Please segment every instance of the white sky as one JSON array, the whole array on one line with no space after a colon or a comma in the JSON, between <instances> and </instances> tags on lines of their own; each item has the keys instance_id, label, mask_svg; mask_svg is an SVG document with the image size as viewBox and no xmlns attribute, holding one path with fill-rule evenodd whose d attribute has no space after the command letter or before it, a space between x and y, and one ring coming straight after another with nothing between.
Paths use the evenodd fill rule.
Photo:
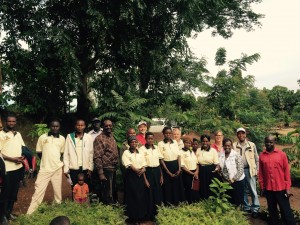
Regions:
<instances>
[{"instance_id":1,"label":"white sky","mask_svg":"<svg viewBox=\"0 0 300 225\"><path fill-rule=\"evenodd\" d=\"M250 55L258 52L262 58L257 62L248 66L245 75L255 75L255 86L261 89L265 87L269 89L276 85L280 85L295 90L300 89L297 80L300 79L300 23L300 0L288 0L284 1L276 0L263 0L263 2L257 5L253 5L253 10L266 16L261 20L262 24L262 28L256 27L255 31L247 32L244 30L238 30L234 31L234 35L230 38L226 40L219 36L215 37L211 37L211 32L208 30L199 34L197 38L188 40L190 47L197 57L203 56L207 59L208 63L207 67L212 75L216 75L218 68L214 63L215 53L219 47L224 47L227 51L227 59L230 60L240 58L242 52Z\"/></svg>"}]
</instances>

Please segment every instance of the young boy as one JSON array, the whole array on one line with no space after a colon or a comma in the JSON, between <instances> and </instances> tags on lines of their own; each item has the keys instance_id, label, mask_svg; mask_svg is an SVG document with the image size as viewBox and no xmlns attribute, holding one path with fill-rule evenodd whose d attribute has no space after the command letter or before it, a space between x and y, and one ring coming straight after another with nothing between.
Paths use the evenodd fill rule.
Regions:
<instances>
[{"instance_id":1,"label":"young boy","mask_svg":"<svg viewBox=\"0 0 300 225\"><path fill-rule=\"evenodd\" d=\"M88 202L89 187L88 186L84 181L84 175L83 173L79 173L78 176L78 183L74 186L73 191L73 200L78 203L84 203Z\"/></svg>"}]
</instances>

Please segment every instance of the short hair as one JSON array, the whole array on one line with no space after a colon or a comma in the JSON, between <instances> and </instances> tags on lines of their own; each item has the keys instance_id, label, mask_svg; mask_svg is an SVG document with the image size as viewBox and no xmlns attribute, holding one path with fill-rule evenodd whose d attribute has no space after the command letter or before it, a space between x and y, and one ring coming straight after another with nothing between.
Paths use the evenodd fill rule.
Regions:
<instances>
[{"instance_id":1,"label":"short hair","mask_svg":"<svg viewBox=\"0 0 300 225\"><path fill-rule=\"evenodd\" d=\"M198 144L199 140L197 138L193 138L192 142L197 142Z\"/></svg>"},{"instance_id":2,"label":"short hair","mask_svg":"<svg viewBox=\"0 0 300 225\"><path fill-rule=\"evenodd\" d=\"M146 132L145 137L146 139L148 136L152 136L150 135L154 136L155 135L151 132Z\"/></svg>"},{"instance_id":3,"label":"short hair","mask_svg":"<svg viewBox=\"0 0 300 225\"><path fill-rule=\"evenodd\" d=\"M104 123L107 121L110 121L113 125L113 123L112 119L108 118L104 118L101 122L101 127L104 127Z\"/></svg>"},{"instance_id":4,"label":"short hair","mask_svg":"<svg viewBox=\"0 0 300 225\"><path fill-rule=\"evenodd\" d=\"M172 131L174 132L175 131L179 131L180 135L181 134L181 130L180 127L173 127Z\"/></svg>"},{"instance_id":5,"label":"short hair","mask_svg":"<svg viewBox=\"0 0 300 225\"><path fill-rule=\"evenodd\" d=\"M58 216L56 217L51 221L49 225L70 225L71 223L70 224L70 219L66 216Z\"/></svg>"},{"instance_id":6,"label":"short hair","mask_svg":"<svg viewBox=\"0 0 300 225\"><path fill-rule=\"evenodd\" d=\"M231 144L233 144L232 140L229 138L224 138L222 142L223 147L224 146L226 142L231 142Z\"/></svg>"},{"instance_id":7,"label":"short hair","mask_svg":"<svg viewBox=\"0 0 300 225\"><path fill-rule=\"evenodd\" d=\"M86 121L85 120L81 118L77 118L75 121L74 125L75 127L78 121L83 121L86 125Z\"/></svg>"},{"instance_id":8,"label":"short hair","mask_svg":"<svg viewBox=\"0 0 300 225\"><path fill-rule=\"evenodd\" d=\"M16 114L12 113L10 113L6 116L6 120L5 120L7 123L8 118L15 118L16 120L16 117L17 119Z\"/></svg>"},{"instance_id":9,"label":"short hair","mask_svg":"<svg viewBox=\"0 0 300 225\"><path fill-rule=\"evenodd\" d=\"M192 142L192 139L188 137L184 137L183 139L183 143L188 142Z\"/></svg>"},{"instance_id":10,"label":"short hair","mask_svg":"<svg viewBox=\"0 0 300 225\"><path fill-rule=\"evenodd\" d=\"M171 130L172 131L171 127L166 126L166 127L163 128L162 133L164 134L166 130Z\"/></svg>"},{"instance_id":11,"label":"short hair","mask_svg":"<svg viewBox=\"0 0 300 225\"><path fill-rule=\"evenodd\" d=\"M222 133L223 136L223 134L222 130L219 129L215 131L214 134L215 135L217 135L219 132Z\"/></svg>"},{"instance_id":12,"label":"short hair","mask_svg":"<svg viewBox=\"0 0 300 225\"><path fill-rule=\"evenodd\" d=\"M209 142L210 140L211 139L209 135L205 134L203 134L203 136L202 134L200 138L201 142L205 139L203 138L207 138Z\"/></svg>"},{"instance_id":13,"label":"short hair","mask_svg":"<svg viewBox=\"0 0 300 225\"><path fill-rule=\"evenodd\" d=\"M52 119L49 124L50 127L53 122L58 122L60 125L60 120L58 119Z\"/></svg>"},{"instance_id":14,"label":"short hair","mask_svg":"<svg viewBox=\"0 0 300 225\"><path fill-rule=\"evenodd\" d=\"M85 175L82 173L80 173L77 175L78 179L81 178L85 178Z\"/></svg>"}]
</instances>

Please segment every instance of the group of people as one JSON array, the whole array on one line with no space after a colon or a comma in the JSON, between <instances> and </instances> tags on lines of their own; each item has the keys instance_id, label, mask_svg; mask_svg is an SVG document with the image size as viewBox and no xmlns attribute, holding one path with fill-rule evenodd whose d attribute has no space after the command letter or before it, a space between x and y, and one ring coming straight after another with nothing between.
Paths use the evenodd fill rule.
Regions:
<instances>
[{"instance_id":1,"label":"group of people","mask_svg":"<svg viewBox=\"0 0 300 225\"><path fill-rule=\"evenodd\" d=\"M35 190L27 214L33 213L42 202L48 185L51 180L54 192L54 200L59 204L62 200L61 188L62 184L62 172L69 179L72 186L74 200L80 203L87 202L89 191L96 193L104 204L113 204L117 202L116 187L116 171L120 163L124 182L124 196L125 212L129 219L128 222L139 223L145 220L153 220L157 212L157 205L176 205L185 201L190 203L209 198L212 194L209 186L214 178L229 183L232 187L228 192L230 202L245 211L251 213L253 217L258 217L260 205L256 189L256 177L259 176L259 183L266 196L272 224L277 225L279 220L277 206L279 205L282 219L288 224L295 224L289 201L291 182L288 161L285 153L275 148L275 139L271 136L265 137L265 149L259 156L255 144L246 139L246 131L243 127L236 130L237 141L235 142L228 138L224 138L222 131L215 132L215 143L211 144L210 136L206 134L200 136L200 140L186 136L182 138L180 128L163 127L163 138L156 146L154 133L147 131L147 123L143 120L137 125L140 134L136 135L134 128L128 129L122 148L118 149L117 144L113 136L113 122L108 119L101 121L95 117L92 121L92 129L89 133L85 133L86 125L85 121L81 119L76 120L74 132L67 135L66 140L60 133L60 122L54 119L50 124L50 131L39 137L36 149L37 154L41 159L40 168L35 185ZM18 189L23 158L21 148L24 144L21 135L14 128L16 124L16 117L10 114L6 120L6 128L0 132L0 145L1 159L4 163L3 187L0 193L1 221L13 218L12 212L14 203L17 199ZM251 198L250 204L248 194Z\"/></svg>"}]
</instances>

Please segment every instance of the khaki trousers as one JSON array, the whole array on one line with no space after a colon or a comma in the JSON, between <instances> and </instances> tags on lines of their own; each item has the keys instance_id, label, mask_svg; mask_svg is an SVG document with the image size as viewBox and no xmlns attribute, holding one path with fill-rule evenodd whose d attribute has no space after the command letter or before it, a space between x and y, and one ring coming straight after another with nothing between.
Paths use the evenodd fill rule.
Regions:
<instances>
[{"instance_id":1,"label":"khaki trousers","mask_svg":"<svg viewBox=\"0 0 300 225\"><path fill-rule=\"evenodd\" d=\"M52 172L39 172L35 184L35 191L32 197L32 199L30 205L28 209L27 214L30 214L34 212L42 202L48 185L51 180L54 192L54 199L56 203L61 203L62 199L62 194L61 190L62 184L62 167L57 170Z\"/></svg>"}]
</instances>

